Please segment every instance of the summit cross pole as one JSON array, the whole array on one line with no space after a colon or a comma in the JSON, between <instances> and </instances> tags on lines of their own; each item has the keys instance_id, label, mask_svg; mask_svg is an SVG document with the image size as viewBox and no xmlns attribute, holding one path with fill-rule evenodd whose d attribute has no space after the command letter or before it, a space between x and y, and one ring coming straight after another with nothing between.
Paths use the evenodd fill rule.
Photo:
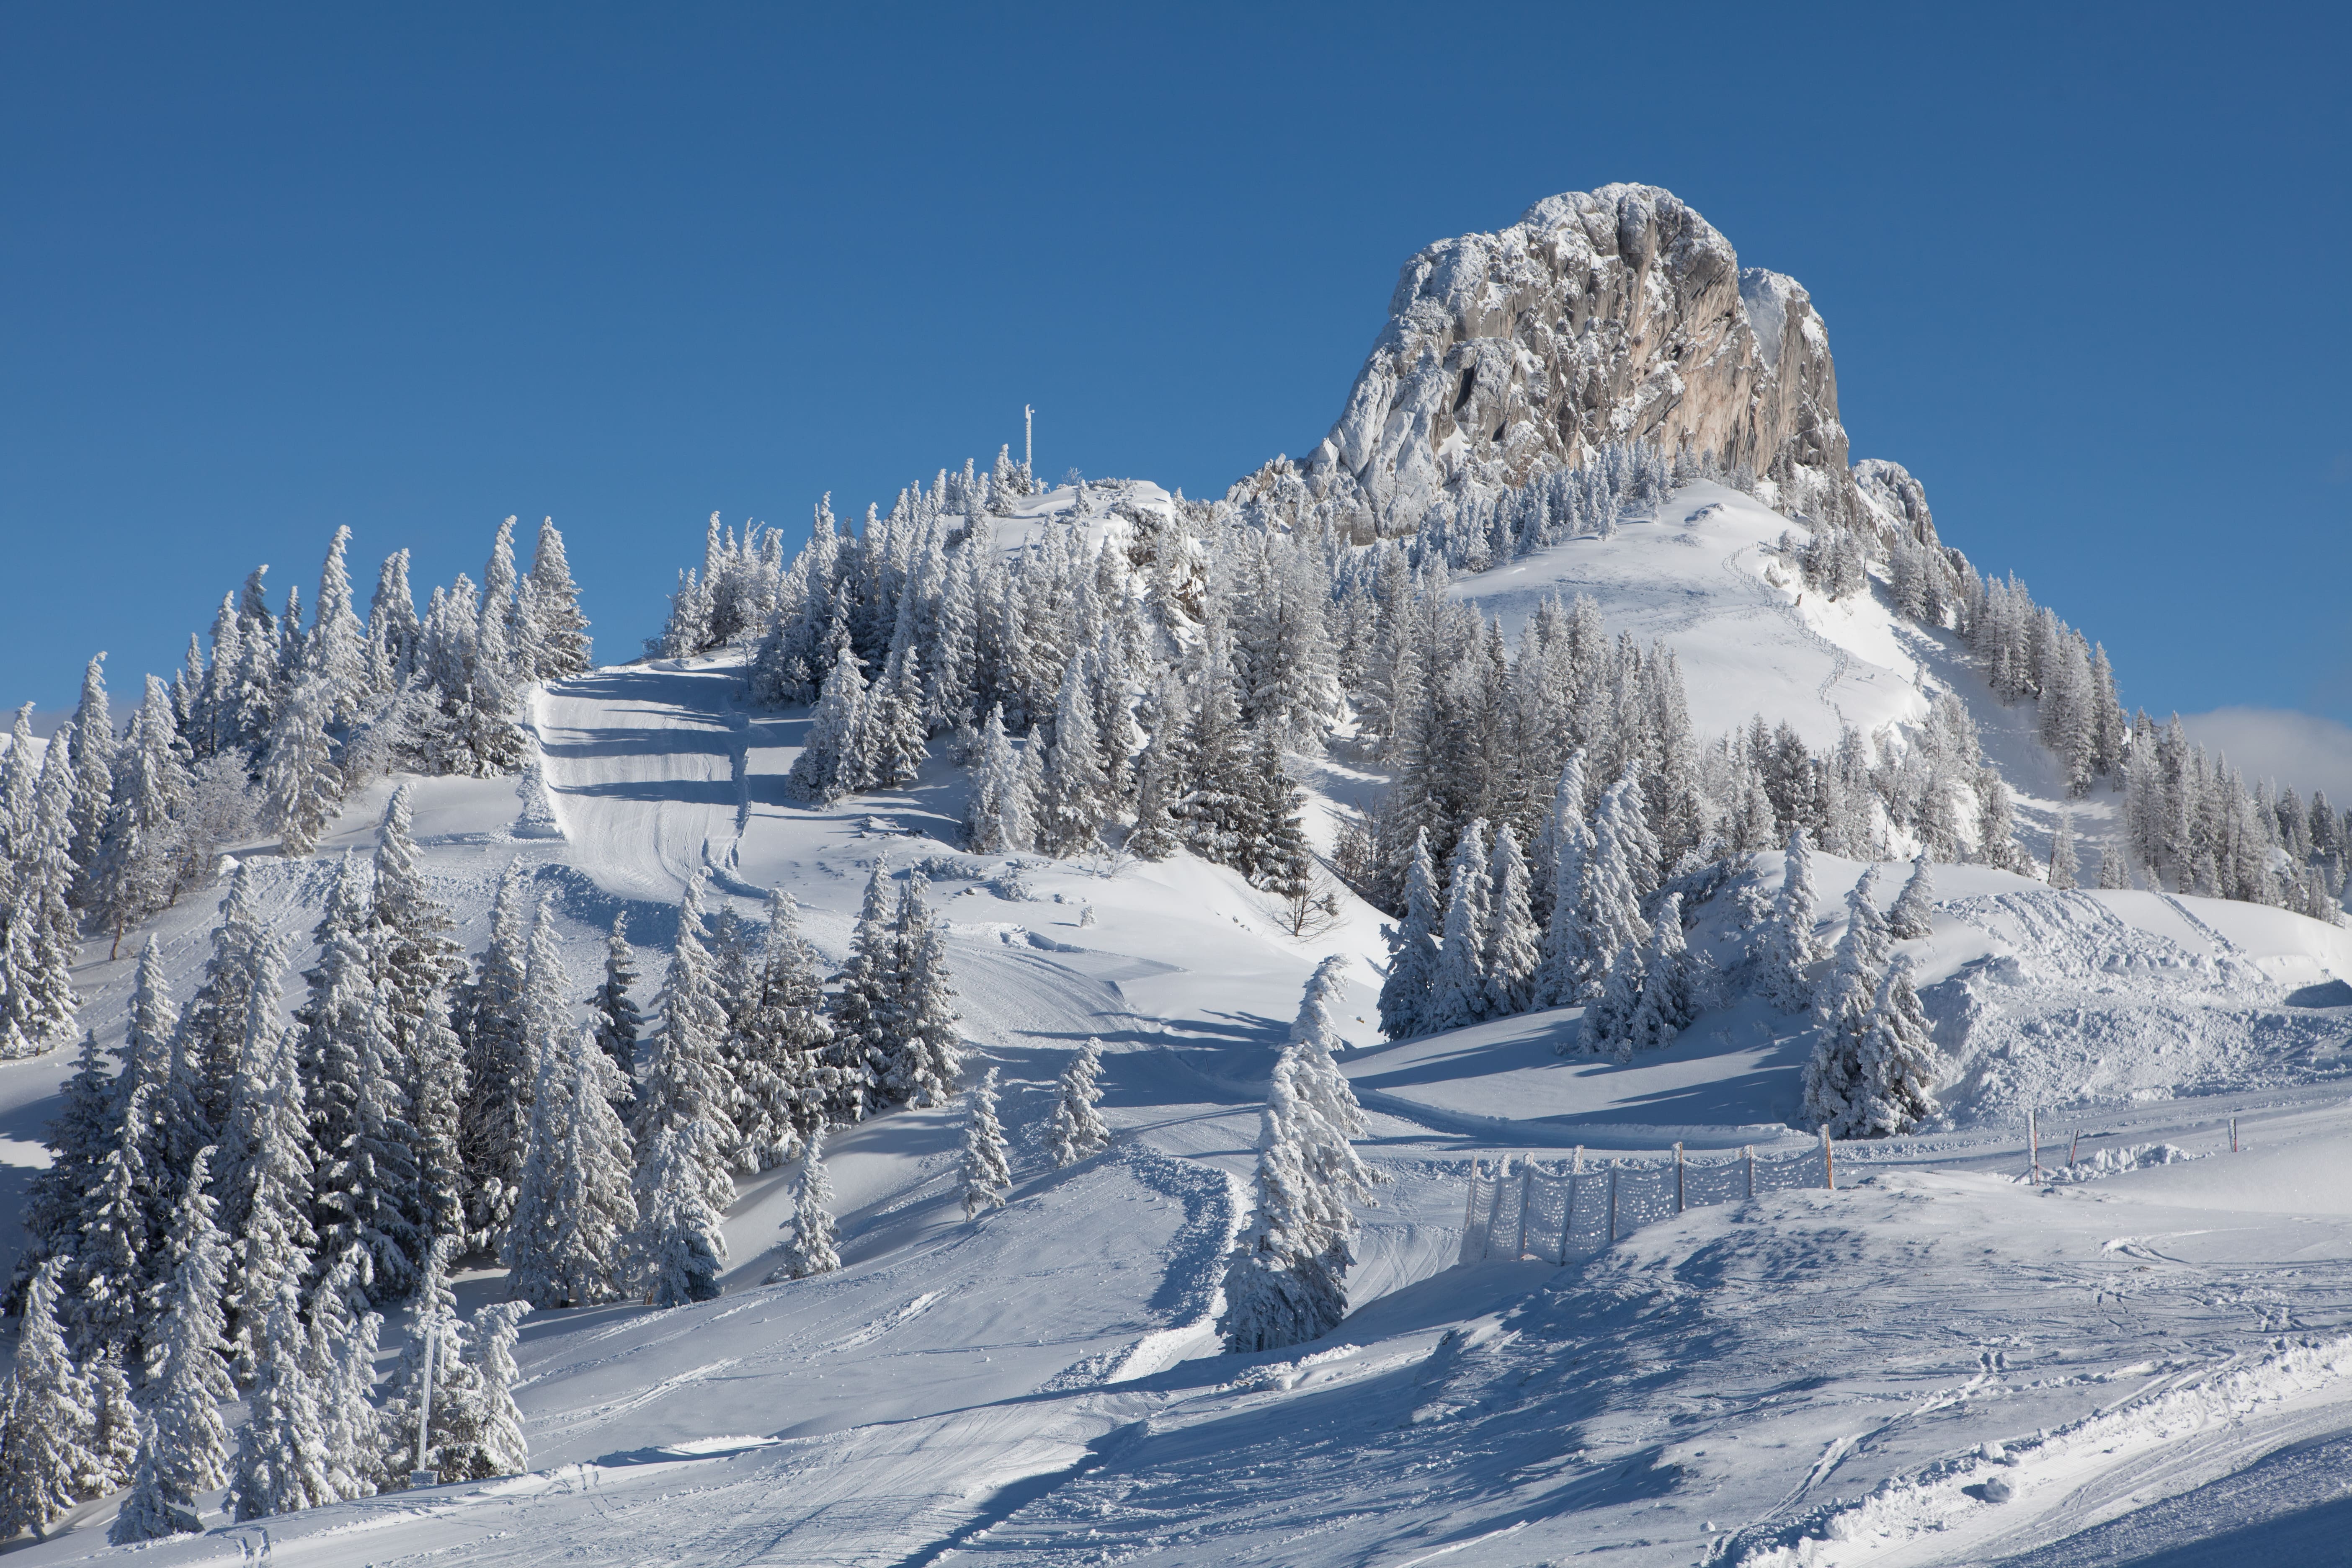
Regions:
<instances>
[{"instance_id":1,"label":"summit cross pole","mask_svg":"<svg viewBox=\"0 0 2352 1568\"><path fill-rule=\"evenodd\" d=\"M1030 472L1034 483L1034 408L1024 404L1024 468Z\"/></svg>"}]
</instances>

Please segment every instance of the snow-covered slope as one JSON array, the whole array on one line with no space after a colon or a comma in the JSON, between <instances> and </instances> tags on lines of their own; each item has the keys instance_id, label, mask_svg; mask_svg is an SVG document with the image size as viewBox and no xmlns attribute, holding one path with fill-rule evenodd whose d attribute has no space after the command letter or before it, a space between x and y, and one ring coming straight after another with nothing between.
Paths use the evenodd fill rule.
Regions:
<instances>
[{"instance_id":1,"label":"snow-covered slope","mask_svg":"<svg viewBox=\"0 0 2352 1568\"><path fill-rule=\"evenodd\" d=\"M1013 1562L1528 1562L1600 1549L1619 1563L1765 1560L1806 1532L1888 1527L1886 1562L1984 1561L2123 1511L2142 1532L2196 1526L2132 1508L2228 1478L2268 1454L2347 1427L2345 1354L2327 1336L2352 1306L2352 1235L2329 1192L2352 1154L2331 1088L2352 951L2342 933L2278 911L2145 894L2062 895L2003 873L1947 868L1936 934L1914 947L1953 1056L1952 1127L1872 1150L1856 1191L1782 1194L1657 1225L1589 1264L1454 1269L1468 1163L1513 1152L1716 1150L1788 1138L1798 1054L1790 1025L1748 1004L1709 1014L1675 1046L1622 1068L1551 1054L1572 1014L1543 1014L1393 1047L1367 1026L1374 970L1351 971L1350 1072L1374 1120L1367 1153L1391 1179L1367 1226L1350 1321L1328 1342L1253 1358L1219 1356L1210 1325L1271 1056L1318 956L1378 951L1370 910L1308 942L1285 937L1258 891L1198 861L1033 863L1012 899L1003 861L950 848L964 774L935 760L908 791L814 813L782 800L806 717L747 710L725 665L606 669L546 690L534 713L561 838L521 837L512 781L421 781L417 826L436 886L478 940L496 876L515 857L557 898L579 990L614 911L649 949L667 944L684 878L702 867L747 917L768 885L788 885L835 958L872 862L923 870L947 914L964 1028L1004 1074L1018 1181L1011 1208L967 1226L951 1201L952 1112L893 1112L844 1134L833 1150L848 1268L825 1280L761 1286L791 1208L785 1172L745 1183L730 1219L727 1294L698 1308L541 1313L525 1323L523 1402L540 1468L527 1478L323 1509L148 1549L158 1563L251 1558L352 1565L462 1551L469 1561L930 1563L985 1552ZM1643 523L1550 569L1702 663L1712 616L1638 601L1641 553L1707 562L1686 578L1786 654L1771 679L1833 718L1878 689L1810 640L1801 606L1752 564L1766 523L1722 501L1713 556ZM2015 1184L2021 1103L2080 1107L2086 1161L2167 1141L2200 1158L2039 1194ZM1052 1075L1088 1034L1107 1041L1111 1153L1055 1173L1041 1149ZM326 893L329 856L371 837L377 797L353 802L314 861L259 859L280 931L306 931ZM61 1068L57 1057L0 1068L7 1151L29 1151ZM161 922L175 984L191 984L210 910L193 900ZM2284 1464L2238 1509L2259 1523L2316 1496L2316 1473ZM91 1020L111 1026L127 963L88 970ZM89 1555L105 1504L28 1563ZM1826 918L1859 868L1822 858L1814 869ZM1966 1491L1997 1468L2020 1501L1998 1508ZM1728 901L1694 933L1729 957ZM1841 609L1848 655L1885 630ZM2255 1153L2220 1154L2234 1110ZM1884 647L1886 690L1916 678ZM469 1301L499 1293L492 1273L461 1285Z\"/></svg>"}]
</instances>

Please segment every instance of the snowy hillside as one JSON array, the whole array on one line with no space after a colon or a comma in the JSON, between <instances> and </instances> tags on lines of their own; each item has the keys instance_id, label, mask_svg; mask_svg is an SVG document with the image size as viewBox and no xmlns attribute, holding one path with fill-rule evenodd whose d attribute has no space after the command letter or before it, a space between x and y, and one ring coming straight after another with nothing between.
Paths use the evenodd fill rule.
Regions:
<instances>
[{"instance_id":1,"label":"snowy hillside","mask_svg":"<svg viewBox=\"0 0 2352 1568\"><path fill-rule=\"evenodd\" d=\"M1718 1564L2322 1561L2346 1521L2340 1461L2352 1446L2352 938L2338 904L2352 819L2234 773L2123 705L2096 645L1940 542L1919 486L1892 463L1846 464L1825 330L1800 286L1753 268L1666 192L1614 185L1417 256L1331 442L1206 504L1140 479L1038 485L1007 450L842 526L824 502L806 548L717 519L645 658L597 666L551 521L526 574L500 529L481 590L462 576L417 613L397 553L362 622L336 536L310 618L247 584L117 741L99 664L64 742L1 760L0 1188L18 1329L0 1454L0 1502L26 1562L1049 1563ZM72 993L101 1050L79 1068L62 1031ZM421 1390L439 1477L410 1475ZM507 1363L498 1304L532 1300Z\"/></svg>"}]
</instances>

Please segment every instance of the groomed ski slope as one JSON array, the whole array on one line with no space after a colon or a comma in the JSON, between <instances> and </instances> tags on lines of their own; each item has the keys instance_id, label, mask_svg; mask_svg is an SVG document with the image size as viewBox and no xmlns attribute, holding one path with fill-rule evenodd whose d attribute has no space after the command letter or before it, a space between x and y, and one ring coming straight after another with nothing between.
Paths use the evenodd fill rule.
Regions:
<instances>
[{"instance_id":1,"label":"groomed ski slope","mask_svg":"<svg viewBox=\"0 0 2352 1568\"><path fill-rule=\"evenodd\" d=\"M518 837L513 781L421 780L417 826L435 882L478 948L496 878L517 858L562 915L576 992L590 989L613 914L627 912L651 995L685 877L702 868L745 917L780 883L837 961L872 863L923 869L948 920L959 1005L980 1061L1001 1067L1018 1181L1011 1207L967 1226L954 1197L954 1111L891 1112L831 1144L847 1267L831 1279L762 1287L791 1215L789 1170L745 1182L730 1217L727 1294L701 1307L536 1314L523 1327L532 1475L290 1515L145 1549L152 1563L1525 1563L1584 1556L1620 1563L2097 1561L2086 1524L2175 1547L2223 1514L2252 1532L2305 1531L2336 1484L2322 1461L2352 1430L2342 1334L2352 1308L2352 1143L2336 1064L2352 1014L2328 1005L2352 968L2345 934L2281 912L2147 894L2059 895L2005 874L1938 868L1946 907L1918 952L1953 1072L1950 1125L1847 1157L1848 1190L1783 1193L1663 1221L1588 1263L1453 1268L1470 1162L1787 1142L1803 1042L1792 1021L1746 1004L1708 1013L1673 1047L1622 1068L1553 1056L1571 1010L1389 1047L1370 1027L1379 917L1352 902L1336 930L1297 942L1237 877L1197 863L1032 863L1015 899L1003 860L954 851L964 774L936 759L909 790L811 813L782 795L806 716L749 711L726 665L609 668L541 694L533 715L563 837ZM1220 1260L1243 1214L1263 1081L1309 969L1330 951L1353 954L1350 1072L1372 1116L1366 1153L1391 1179L1367 1222L1349 1322L1327 1342L1251 1358L1213 1353ZM1055 1173L1041 1149L1051 1079L1088 1034L1106 1041L1109 1153ZM371 845L383 789L352 804L315 860L253 859L285 932L315 922L336 852ZM21 1183L67 1061L0 1066L0 1154ZM2081 1124L2085 1180L2029 1190L2016 1112L2042 1106L2045 1143ZM158 925L180 996L201 967L215 895L190 899ZM101 1502L25 1563L106 1558ZM83 972L89 1021L117 1030L129 959ZM1825 938L1858 866L1816 862ZM1686 549L1631 526L1601 549ZM2163 1500L2228 1486L2221 1514ZM1730 961L1724 910L1694 937ZM502 1293L488 1273L462 1283L467 1306ZM1781 594L1756 575L1759 628ZM2194 1158L2141 1169L2159 1143ZM2249 1152L2222 1152L2234 1112Z\"/></svg>"}]
</instances>

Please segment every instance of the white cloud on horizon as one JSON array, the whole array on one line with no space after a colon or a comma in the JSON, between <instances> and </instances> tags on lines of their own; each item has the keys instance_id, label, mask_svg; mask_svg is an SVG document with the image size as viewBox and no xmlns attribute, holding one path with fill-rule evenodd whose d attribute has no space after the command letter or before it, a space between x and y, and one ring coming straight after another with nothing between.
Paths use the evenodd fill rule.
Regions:
<instances>
[{"instance_id":1,"label":"white cloud on horizon","mask_svg":"<svg viewBox=\"0 0 2352 1568\"><path fill-rule=\"evenodd\" d=\"M2292 710L2245 707L2227 707L2202 713L2180 715L2184 730L2191 740L2211 751L2221 751L2251 784L2265 779L2291 785L2307 796L2313 789L2324 791L2339 810L2352 802L2352 727L2334 720Z\"/></svg>"}]
</instances>

